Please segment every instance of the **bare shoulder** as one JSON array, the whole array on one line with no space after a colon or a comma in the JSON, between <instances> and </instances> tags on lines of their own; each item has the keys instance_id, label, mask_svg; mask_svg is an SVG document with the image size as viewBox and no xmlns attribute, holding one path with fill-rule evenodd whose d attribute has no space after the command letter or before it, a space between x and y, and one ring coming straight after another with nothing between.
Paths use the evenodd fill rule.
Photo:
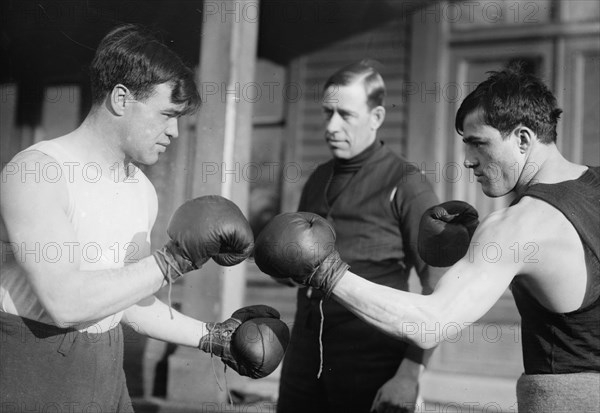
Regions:
<instances>
[{"instance_id":1,"label":"bare shoulder","mask_svg":"<svg viewBox=\"0 0 600 413\"><path fill-rule=\"evenodd\" d=\"M50 182L56 182L61 177L59 173L49 177L47 175L49 166L54 166L58 163L54 158L38 150L27 150L17 154L2 168L2 186L7 186L10 190L32 184L42 184Z\"/></svg>"},{"instance_id":2,"label":"bare shoulder","mask_svg":"<svg viewBox=\"0 0 600 413\"><path fill-rule=\"evenodd\" d=\"M549 274L559 270L566 262L563 258L567 255L572 256L571 262L575 261L582 248L577 232L563 214L551 205L539 199L529 197L525 197L515 205L494 212L483 219L472 238L471 253L487 262L501 264L506 268L512 268L514 275L525 275L531 277L536 277L540 275L547 278Z\"/></svg>"},{"instance_id":3,"label":"bare shoulder","mask_svg":"<svg viewBox=\"0 0 600 413\"><path fill-rule=\"evenodd\" d=\"M481 223L475 234L487 239L510 240L542 240L548 237L554 238L560 229L570 225L567 219L563 216L561 212L549 204L536 198L528 197L524 197L517 204L494 212L488 215Z\"/></svg>"},{"instance_id":4,"label":"bare shoulder","mask_svg":"<svg viewBox=\"0 0 600 413\"><path fill-rule=\"evenodd\" d=\"M556 272L570 272L576 269L585 275L585 266L582 241L576 229L565 215L559 210L545 201L532 197L524 197L512 208L511 215L519 215L526 216L527 220L518 220L517 216L513 219L522 226L517 230L522 239L528 239L535 243L539 250L540 260L547 265L539 265L534 268L543 269L545 275Z\"/></svg>"},{"instance_id":5,"label":"bare shoulder","mask_svg":"<svg viewBox=\"0 0 600 413\"><path fill-rule=\"evenodd\" d=\"M66 181L60 170L56 160L45 153L35 150L29 150L17 154L3 168L1 174L1 186L0 184L2 211L3 215L13 213L25 212L33 204L39 204L47 206L56 205L63 207L67 201Z\"/></svg>"},{"instance_id":6,"label":"bare shoulder","mask_svg":"<svg viewBox=\"0 0 600 413\"><path fill-rule=\"evenodd\" d=\"M531 197L525 197L515 205L492 214L484 220L474 236L474 240L484 246L493 243L503 256L503 264L513 266L515 272L539 302L553 311L566 312L578 309L583 300L587 284L585 259L583 245L577 231L563 213L544 201ZM494 257L495 249L488 248L487 255Z\"/></svg>"},{"instance_id":7,"label":"bare shoulder","mask_svg":"<svg viewBox=\"0 0 600 413\"><path fill-rule=\"evenodd\" d=\"M16 181L27 181L22 183L41 181L42 176L49 166L56 166L57 162L54 158L38 150L33 149L20 152L13 157L2 169L2 184ZM53 181L56 179L49 179Z\"/></svg>"},{"instance_id":8,"label":"bare shoulder","mask_svg":"<svg viewBox=\"0 0 600 413\"><path fill-rule=\"evenodd\" d=\"M32 149L20 152L14 156L11 160L6 166L13 165L18 166L24 163L32 165L36 163L45 164L56 162L52 157L38 150ZM3 169L7 169L6 167Z\"/></svg>"}]
</instances>

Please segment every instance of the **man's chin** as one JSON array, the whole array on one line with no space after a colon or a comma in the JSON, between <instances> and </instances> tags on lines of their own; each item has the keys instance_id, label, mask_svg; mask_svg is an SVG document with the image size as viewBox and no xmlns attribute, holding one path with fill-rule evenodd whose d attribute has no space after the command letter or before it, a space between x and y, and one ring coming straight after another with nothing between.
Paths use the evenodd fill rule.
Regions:
<instances>
[{"instance_id":1,"label":"man's chin","mask_svg":"<svg viewBox=\"0 0 600 413\"><path fill-rule=\"evenodd\" d=\"M509 191L505 189L496 188L488 186L482 185L482 191L487 197L494 198L498 198L506 195L511 191Z\"/></svg>"},{"instance_id":2,"label":"man's chin","mask_svg":"<svg viewBox=\"0 0 600 413\"><path fill-rule=\"evenodd\" d=\"M337 148L334 148L330 147L330 150L333 156L334 157L338 159L348 159L350 158L349 153L345 150Z\"/></svg>"},{"instance_id":3,"label":"man's chin","mask_svg":"<svg viewBox=\"0 0 600 413\"><path fill-rule=\"evenodd\" d=\"M159 160L161 155L157 153L157 154L145 156L145 157L135 160L135 163L144 165L149 166L156 164Z\"/></svg>"}]
</instances>

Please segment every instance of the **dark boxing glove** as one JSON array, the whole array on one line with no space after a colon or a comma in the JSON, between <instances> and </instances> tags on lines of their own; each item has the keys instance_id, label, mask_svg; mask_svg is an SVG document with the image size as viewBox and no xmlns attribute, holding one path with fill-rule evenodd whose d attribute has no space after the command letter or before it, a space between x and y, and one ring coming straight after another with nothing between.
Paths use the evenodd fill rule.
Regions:
<instances>
[{"instance_id":1,"label":"dark boxing glove","mask_svg":"<svg viewBox=\"0 0 600 413\"><path fill-rule=\"evenodd\" d=\"M254 257L256 264L261 271L280 281L290 278L297 283L319 289L329 296L338 282L349 267L341 258L335 247L336 234L329 222L316 214L304 212L280 214L271 220L260 233L255 242Z\"/></svg>"},{"instance_id":2,"label":"dark boxing glove","mask_svg":"<svg viewBox=\"0 0 600 413\"><path fill-rule=\"evenodd\" d=\"M253 378L262 378L273 372L282 360L289 341L289 328L280 318L279 311L265 305L255 305L240 309L233 313L232 317L221 323L207 323L208 333L200 339L199 348L203 351L220 357L223 362L241 375Z\"/></svg>"},{"instance_id":3,"label":"dark boxing glove","mask_svg":"<svg viewBox=\"0 0 600 413\"><path fill-rule=\"evenodd\" d=\"M250 255L253 247L253 234L248 222L238 207L232 202L220 196L213 195L196 198L183 204L176 210L171 219L167 230L170 240L164 247L153 254L165 277L172 281L185 273L200 268L210 257L219 264L225 266L230 266L240 263Z\"/></svg>"},{"instance_id":4,"label":"dark boxing glove","mask_svg":"<svg viewBox=\"0 0 600 413\"><path fill-rule=\"evenodd\" d=\"M479 223L478 214L474 207L463 201L451 201L429 208L423 215L420 222L418 241L418 250L421 257L427 264L437 267L451 266L463 257L467 253L471 239Z\"/></svg>"}]
</instances>

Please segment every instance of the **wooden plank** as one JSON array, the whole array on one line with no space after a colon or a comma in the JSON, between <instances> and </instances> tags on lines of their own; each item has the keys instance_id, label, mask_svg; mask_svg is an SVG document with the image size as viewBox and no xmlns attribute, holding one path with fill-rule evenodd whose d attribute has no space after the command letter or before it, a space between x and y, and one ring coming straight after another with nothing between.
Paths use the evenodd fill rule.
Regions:
<instances>
[{"instance_id":1,"label":"wooden plank","mask_svg":"<svg viewBox=\"0 0 600 413\"><path fill-rule=\"evenodd\" d=\"M250 157L250 140L244 138L252 133L252 103L235 95L236 85L246 85L254 80L258 31L258 22L245 19L227 19L223 22L219 13L208 13L204 10L202 26L199 78L204 82L226 85L226 99L211 99L202 106L196 117L196 139L189 140L187 149L189 153L187 193L190 198L210 194L221 195L230 199L243 211L247 209L249 182L231 175L215 174L201 178L203 163L209 160L228 170L233 170L237 164L241 165L248 164ZM232 267L221 267L211 260L200 269L199 273L185 277L181 281L183 294L182 313L207 321L226 319L233 311L242 306L245 286L245 264ZM217 369L209 357L198 357L197 349L179 347L175 353L169 357L169 369L167 391L169 400L196 405L200 402L211 402L222 403L226 401L226 393L219 391L217 382L204 379L215 374L223 381L223 367L216 361ZM256 0L234 0L236 8L247 4L257 5ZM237 375L227 376L234 382L241 377ZM211 7L205 3L203 7Z\"/></svg>"}]
</instances>

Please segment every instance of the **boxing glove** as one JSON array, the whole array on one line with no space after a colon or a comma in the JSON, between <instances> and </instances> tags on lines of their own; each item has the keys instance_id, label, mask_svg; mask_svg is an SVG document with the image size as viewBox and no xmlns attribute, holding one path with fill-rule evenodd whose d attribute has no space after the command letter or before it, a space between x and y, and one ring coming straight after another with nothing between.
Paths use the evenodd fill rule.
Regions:
<instances>
[{"instance_id":1,"label":"boxing glove","mask_svg":"<svg viewBox=\"0 0 600 413\"><path fill-rule=\"evenodd\" d=\"M329 222L318 215L306 212L284 213L273 218L264 228L255 241L254 256L255 263L261 271L280 281L290 278L297 283L319 289L328 297L338 282L349 267L341 258L335 247L336 234Z\"/></svg>"},{"instance_id":2,"label":"boxing glove","mask_svg":"<svg viewBox=\"0 0 600 413\"><path fill-rule=\"evenodd\" d=\"M177 209L171 219L167 229L167 233L170 239L164 247L153 254L165 277L171 282L178 278L185 273L200 268L210 257L219 264L225 266L230 266L240 263L249 256L253 248L254 237L248 222L238 207L232 202L220 196L213 195L200 197L186 202Z\"/></svg>"},{"instance_id":3,"label":"boxing glove","mask_svg":"<svg viewBox=\"0 0 600 413\"><path fill-rule=\"evenodd\" d=\"M262 378L273 372L282 360L289 342L289 328L281 319L278 311L266 305L256 305L242 308L234 312L230 318L221 323L206 323L208 333L201 338L198 348L203 351L220 357L223 362L241 375L253 378Z\"/></svg>"},{"instance_id":4,"label":"boxing glove","mask_svg":"<svg viewBox=\"0 0 600 413\"><path fill-rule=\"evenodd\" d=\"M440 267L451 266L463 257L467 253L471 239L479 223L478 214L474 207L463 201L451 201L429 208L423 215L420 222L418 238L418 251L422 259L431 266Z\"/></svg>"}]
</instances>

